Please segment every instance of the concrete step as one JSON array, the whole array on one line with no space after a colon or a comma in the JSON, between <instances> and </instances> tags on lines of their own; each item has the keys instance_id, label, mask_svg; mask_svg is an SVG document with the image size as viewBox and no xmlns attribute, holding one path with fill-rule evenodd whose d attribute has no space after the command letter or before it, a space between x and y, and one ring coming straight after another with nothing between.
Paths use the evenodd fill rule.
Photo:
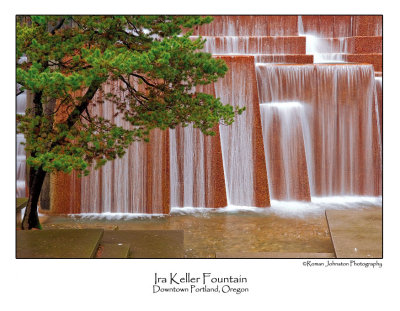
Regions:
<instances>
[{"instance_id":1,"label":"concrete step","mask_svg":"<svg viewBox=\"0 0 400 311\"><path fill-rule=\"evenodd\" d=\"M365 63L372 64L374 67L375 72L382 72L383 68L383 62L382 53L373 53L369 54L343 54L345 61L355 63Z\"/></svg>"},{"instance_id":2,"label":"concrete step","mask_svg":"<svg viewBox=\"0 0 400 311\"><path fill-rule=\"evenodd\" d=\"M50 230L32 230L17 231L17 239L16 244L17 248L16 253L16 258L93 258L98 248L101 239L103 235L103 229L52 229Z\"/></svg>"},{"instance_id":3,"label":"concrete step","mask_svg":"<svg viewBox=\"0 0 400 311\"><path fill-rule=\"evenodd\" d=\"M238 36L242 35L265 36L298 36L298 16L293 15L291 16L245 15L216 15L212 23L203 25L195 28L194 35L211 36Z\"/></svg>"},{"instance_id":4,"label":"concrete step","mask_svg":"<svg viewBox=\"0 0 400 311\"><path fill-rule=\"evenodd\" d=\"M306 37L296 36L279 37L263 36L255 37L257 36L219 36L217 37L202 37L207 40L204 46L204 51L215 54L306 54Z\"/></svg>"},{"instance_id":5,"label":"concrete step","mask_svg":"<svg viewBox=\"0 0 400 311\"><path fill-rule=\"evenodd\" d=\"M303 26L304 32L308 34L316 34L320 37L324 37L328 38L337 37L366 36L382 36L382 16L359 16L327 15L323 16L317 15L308 15L301 18Z\"/></svg>"},{"instance_id":6,"label":"concrete step","mask_svg":"<svg viewBox=\"0 0 400 311\"><path fill-rule=\"evenodd\" d=\"M340 53L357 54L361 54L382 53L382 36L358 36L354 37L332 38L321 38L316 41L317 46L316 46L318 53Z\"/></svg>"},{"instance_id":7,"label":"concrete step","mask_svg":"<svg viewBox=\"0 0 400 311\"><path fill-rule=\"evenodd\" d=\"M112 259L129 258L130 248L129 244L123 243L112 244L110 243L101 243L98 249L96 254L96 258L105 259Z\"/></svg>"},{"instance_id":8,"label":"concrete step","mask_svg":"<svg viewBox=\"0 0 400 311\"><path fill-rule=\"evenodd\" d=\"M277 252L216 252L216 258L240 258L238 259L245 258L281 258L279 259L288 258L305 258L309 259L318 258L335 258L335 253L297 253Z\"/></svg>"},{"instance_id":9,"label":"concrete step","mask_svg":"<svg viewBox=\"0 0 400 311\"><path fill-rule=\"evenodd\" d=\"M314 60L314 56L312 55L298 54L261 54L259 55L255 55L255 62L258 63L274 63L295 64L312 64Z\"/></svg>"},{"instance_id":10,"label":"concrete step","mask_svg":"<svg viewBox=\"0 0 400 311\"><path fill-rule=\"evenodd\" d=\"M382 258L382 210L379 206L375 208L372 208L356 210L325 210L326 217L332 240L334 248L337 258Z\"/></svg>"},{"instance_id":11,"label":"concrete step","mask_svg":"<svg viewBox=\"0 0 400 311\"><path fill-rule=\"evenodd\" d=\"M184 258L184 234L183 230L126 230L110 231L106 230L104 233L101 243L117 244L122 243L130 246L130 258Z\"/></svg>"}]
</instances>

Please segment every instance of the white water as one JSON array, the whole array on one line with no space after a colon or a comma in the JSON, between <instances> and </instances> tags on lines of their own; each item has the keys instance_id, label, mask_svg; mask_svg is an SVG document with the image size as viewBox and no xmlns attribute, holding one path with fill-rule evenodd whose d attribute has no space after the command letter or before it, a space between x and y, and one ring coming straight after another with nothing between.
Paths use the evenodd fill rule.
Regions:
<instances>
[{"instance_id":1,"label":"white water","mask_svg":"<svg viewBox=\"0 0 400 311\"><path fill-rule=\"evenodd\" d=\"M314 63L341 63L345 62L343 54L348 52L347 43L346 38L335 38L337 39L322 38L316 33L305 33L301 16L298 16L298 31L300 36L306 36L306 54L314 56ZM339 40L339 48L335 43Z\"/></svg>"},{"instance_id":2,"label":"white water","mask_svg":"<svg viewBox=\"0 0 400 311\"><path fill-rule=\"evenodd\" d=\"M243 36L206 36L202 38L206 40L203 50L214 55L224 55L228 54L233 55L239 55L244 54L248 55L267 54L296 54L298 49L296 45L297 41L293 41L291 37L285 38L287 37ZM195 39L198 37L193 37L191 38Z\"/></svg>"},{"instance_id":3,"label":"white water","mask_svg":"<svg viewBox=\"0 0 400 311\"><path fill-rule=\"evenodd\" d=\"M205 177L206 173L204 147L204 137L198 129L194 129L191 124L187 127L174 130L170 130L170 178L171 182L170 186L171 192L170 197L171 207L186 206L206 206L205 197ZM178 157L177 150L178 152L177 139L181 140L183 149L182 156ZM179 173L178 165L184 166L183 167L182 177ZM183 188L183 202L180 200L182 188ZM179 139L177 136L177 131L179 131Z\"/></svg>"},{"instance_id":4,"label":"white water","mask_svg":"<svg viewBox=\"0 0 400 311\"><path fill-rule=\"evenodd\" d=\"M23 134L17 134L16 140L17 146L16 155L17 153L16 166L16 197L18 198L26 196L26 180L25 182L26 176L26 158L25 145L20 144L25 142L25 138ZM26 102L26 91L25 91L17 97L17 102L16 113L24 115L27 103Z\"/></svg>"},{"instance_id":5,"label":"white water","mask_svg":"<svg viewBox=\"0 0 400 311\"><path fill-rule=\"evenodd\" d=\"M241 115L236 117L234 123L230 126L220 125L220 132L224 169L227 191L227 200L228 204L254 206L253 175L253 146L252 137L253 115L253 109L252 105L253 93L252 88L248 87L249 83L248 78L240 65L233 63L230 72L231 77L230 81L231 85L229 87L225 84L227 80L219 79L215 84L216 97L219 97L223 103L229 103L233 106L243 107L246 106L245 112Z\"/></svg>"},{"instance_id":6,"label":"white water","mask_svg":"<svg viewBox=\"0 0 400 311\"><path fill-rule=\"evenodd\" d=\"M109 162L98 170L92 169L90 175L82 178L81 185L81 209L83 213L90 213L94 212L105 213L145 213L148 211L160 212L162 209L162 169L162 160L164 152L163 147L162 132L156 129L151 136L151 143L135 142L131 144L123 158L119 158ZM104 117L104 118L115 122L120 126L127 127L130 125L125 121L123 121L121 116L113 116L116 112L113 103L104 99L104 103L92 109L91 113ZM113 92L123 99L124 95L116 83L110 83L105 86L105 92Z\"/></svg>"},{"instance_id":7,"label":"white water","mask_svg":"<svg viewBox=\"0 0 400 311\"><path fill-rule=\"evenodd\" d=\"M247 206L233 205L229 205L224 208L181 207L171 208L170 215L183 215L204 216L209 217L213 214L242 214L247 215L251 213L262 216L275 215L287 218L301 218L309 216L315 216L322 215L327 210L363 209L373 207L378 207L382 205L382 197L360 196L331 196L327 197L312 197L311 202L283 201L271 200L271 208L263 208ZM77 218L99 220L103 219L112 220L147 219L168 217L168 215L160 214L130 213L83 213L78 215L74 214L68 215Z\"/></svg>"},{"instance_id":8,"label":"white water","mask_svg":"<svg viewBox=\"0 0 400 311\"><path fill-rule=\"evenodd\" d=\"M257 73L259 96L262 103L277 103L297 101L303 103L304 111L300 111L297 104L292 104L279 110L272 106L262 105L264 133L274 114L279 114L285 125L279 134L283 141L290 140L293 135L292 131L296 124L293 113L297 110L302 128L311 196L318 195L326 196L331 195L373 195L380 194L380 178L377 174L381 161L374 151L377 142L374 133L380 125L374 122L373 116L376 111L374 70L371 65L284 65L280 66L272 65L257 65ZM289 160L285 157L293 152L288 149L283 152L283 163ZM267 157L268 175L273 168ZM290 148L291 143L283 143L283 147ZM267 115L266 109L270 110Z\"/></svg>"},{"instance_id":9,"label":"white water","mask_svg":"<svg viewBox=\"0 0 400 311\"><path fill-rule=\"evenodd\" d=\"M309 180L308 176L312 176L312 164L311 135L309 127L307 114L306 114L304 104L297 102L272 102L260 104L260 110L262 123L264 143L270 193L271 199L279 198L285 200L300 200L300 194L308 196L310 192ZM276 169L276 163L274 160L277 156L283 164L282 170L275 177ZM284 180L283 189L278 189L280 180ZM283 191L283 195L275 196L281 191ZM274 140L275 134L280 136Z\"/></svg>"}]
</instances>

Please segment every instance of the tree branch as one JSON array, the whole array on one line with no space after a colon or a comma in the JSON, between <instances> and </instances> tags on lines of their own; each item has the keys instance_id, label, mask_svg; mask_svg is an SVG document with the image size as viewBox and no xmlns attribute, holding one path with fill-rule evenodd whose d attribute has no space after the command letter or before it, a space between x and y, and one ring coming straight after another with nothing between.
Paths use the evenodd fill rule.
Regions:
<instances>
[{"instance_id":1,"label":"tree branch","mask_svg":"<svg viewBox=\"0 0 400 311\"><path fill-rule=\"evenodd\" d=\"M64 23L65 19L66 18L62 18L58 23L50 32L53 36L55 34L56 30L60 29Z\"/></svg>"},{"instance_id":2,"label":"tree branch","mask_svg":"<svg viewBox=\"0 0 400 311\"><path fill-rule=\"evenodd\" d=\"M142 76L134 73L130 73L130 75L134 76L139 78L148 85L153 87L156 88L157 88L157 86L149 82Z\"/></svg>"}]
</instances>

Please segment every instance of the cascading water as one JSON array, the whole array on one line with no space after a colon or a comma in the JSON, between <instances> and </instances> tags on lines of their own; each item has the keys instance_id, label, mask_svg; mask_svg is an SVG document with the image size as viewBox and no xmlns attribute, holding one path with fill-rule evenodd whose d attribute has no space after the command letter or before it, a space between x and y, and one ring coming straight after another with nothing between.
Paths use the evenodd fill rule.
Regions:
<instances>
[{"instance_id":1,"label":"cascading water","mask_svg":"<svg viewBox=\"0 0 400 311\"><path fill-rule=\"evenodd\" d=\"M306 53L314 56L314 63L340 63L344 62L343 55L345 53L347 53L347 40L344 38L323 38L319 37L317 32L305 32L302 20L302 16L298 16L298 31L300 36L306 36Z\"/></svg>"},{"instance_id":2,"label":"cascading water","mask_svg":"<svg viewBox=\"0 0 400 311\"><path fill-rule=\"evenodd\" d=\"M170 168L171 178L171 207L200 206L206 206L205 197L205 176L204 141L199 130L194 128L190 124L188 127L175 129L170 131L170 158L171 164ZM179 151L183 151L181 155Z\"/></svg>"},{"instance_id":3,"label":"cascading water","mask_svg":"<svg viewBox=\"0 0 400 311\"><path fill-rule=\"evenodd\" d=\"M154 130L149 144L133 143L124 158L111 162L82 179L80 203L83 213L163 213L165 202L173 207L261 207L271 206L280 208L289 201L310 201L313 203L301 203L303 208L316 204L321 207L324 202L344 202L381 195L382 105L382 79L374 77L374 66L362 64L343 64L346 54L354 49L351 35L369 35L368 30L381 35L380 26L365 30L361 18L344 16L334 20L336 24L330 28L316 17L278 16L216 16L213 24L201 26L193 33L207 39L204 50L226 61L229 69L228 73L205 92L220 98L223 103L246 108L245 112L230 126L220 125L215 137L206 137L191 126L170 130L167 134ZM112 104L105 101L92 112L113 120L114 111ZM123 125L123 121L117 118L118 124Z\"/></svg>"},{"instance_id":4,"label":"cascading water","mask_svg":"<svg viewBox=\"0 0 400 311\"><path fill-rule=\"evenodd\" d=\"M143 142L134 142L128 149L124 157L107 163L100 170L92 170L89 176L82 178L81 187L81 210L85 213L163 213L165 197L165 189L170 183L165 181L165 177L160 177L160 173L164 173L166 169L165 160L166 150L165 146L168 146L166 139L168 132L165 133L159 130L156 130L151 133L151 143L147 144ZM119 115L115 117L116 111L112 103L105 99L103 104L96 106L91 112L117 123L121 126L128 127L128 123ZM105 86L105 93L111 92L117 94L123 98L124 94L119 90L119 86L115 83L110 83ZM96 101L98 101L100 95L97 95Z\"/></svg>"},{"instance_id":5,"label":"cascading water","mask_svg":"<svg viewBox=\"0 0 400 311\"><path fill-rule=\"evenodd\" d=\"M272 148L274 156L283 163L281 176L286 176L289 155L298 161L302 158L303 150L305 154L311 195L321 196L344 195L380 195L380 152L370 152L379 148L379 137L376 133L377 128L374 96L375 88L374 72L371 65L280 65L258 65L257 72L260 98L263 103L277 103L272 106L261 105L266 147L267 159L268 173L274 175L276 161L268 164ZM297 143L304 141L304 147L296 156L292 153L293 143L290 139ZM284 149L280 157L275 149L280 141ZM285 106L285 102L298 101L303 105ZM272 144L270 136L278 133L278 137ZM296 111L298 120L293 119ZM304 112L300 107L308 107ZM302 136L296 128L301 129ZM292 179L297 175L291 173ZM279 185L278 181L271 184Z\"/></svg>"},{"instance_id":6,"label":"cascading water","mask_svg":"<svg viewBox=\"0 0 400 311\"><path fill-rule=\"evenodd\" d=\"M272 102L270 103L261 103L260 107L264 141L264 147L265 151L271 199L276 200L290 201L294 200L299 201L311 201L310 188L307 168L312 164L307 162L306 155L306 150L310 148L310 136L307 117L304 110L304 104L297 102Z\"/></svg>"},{"instance_id":7,"label":"cascading water","mask_svg":"<svg viewBox=\"0 0 400 311\"><path fill-rule=\"evenodd\" d=\"M224 165L226 184L227 182L227 192L228 204L235 205L254 206L253 187L254 172L253 161L253 143L251 128L253 120L252 106L247 106L246 110L241 116L236 118L234 123L230 126L220 126L221 142ZM233 66L230 76L232 87L228 89L221 79L215 83L216 96L220 98L223 103L229 102L234 106L244 107L246 102L250 101L253 96L252 90L246 88L247 78L239 66Z\"/></svg>"},{"instance_id":8,"label":"cascading water","mask_svg":"<svg viewBox=\"0 0 400 311\"><path fill-rule=\"evenodd\" d=\"M17 182L16 189L16 197L18 198L26 196L26 159L25 146L20 143L25 143L25 139L23 134L17 134L17 151L16 149L17 159L16 182ZM22 114L24 116L27 103L27 95L25 90L24 92L17 96L17 114Z\"/></svg>"}]
</instances>

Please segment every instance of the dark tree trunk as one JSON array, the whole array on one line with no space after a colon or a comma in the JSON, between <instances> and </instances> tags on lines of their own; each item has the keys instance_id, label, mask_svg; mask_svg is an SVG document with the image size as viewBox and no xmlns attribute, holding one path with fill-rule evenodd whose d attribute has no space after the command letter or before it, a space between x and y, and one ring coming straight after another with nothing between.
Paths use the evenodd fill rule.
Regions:
<instances>
[{"instance_id":1,"label":"dark tree trunk","mask_svg":"<svg viewBox=\"0 0 400 311\"><path fill-rule=\"evenodd\" d=\"M28 200L24 216L22 223L22 230L29 230L34 228L41 229L41 226L39 221L37 204L38 204L40 194L41 190L46 174L46 173L41 167L37 170L31 168L30 171L29 194Z\"/></svg>"}]
</instances>

